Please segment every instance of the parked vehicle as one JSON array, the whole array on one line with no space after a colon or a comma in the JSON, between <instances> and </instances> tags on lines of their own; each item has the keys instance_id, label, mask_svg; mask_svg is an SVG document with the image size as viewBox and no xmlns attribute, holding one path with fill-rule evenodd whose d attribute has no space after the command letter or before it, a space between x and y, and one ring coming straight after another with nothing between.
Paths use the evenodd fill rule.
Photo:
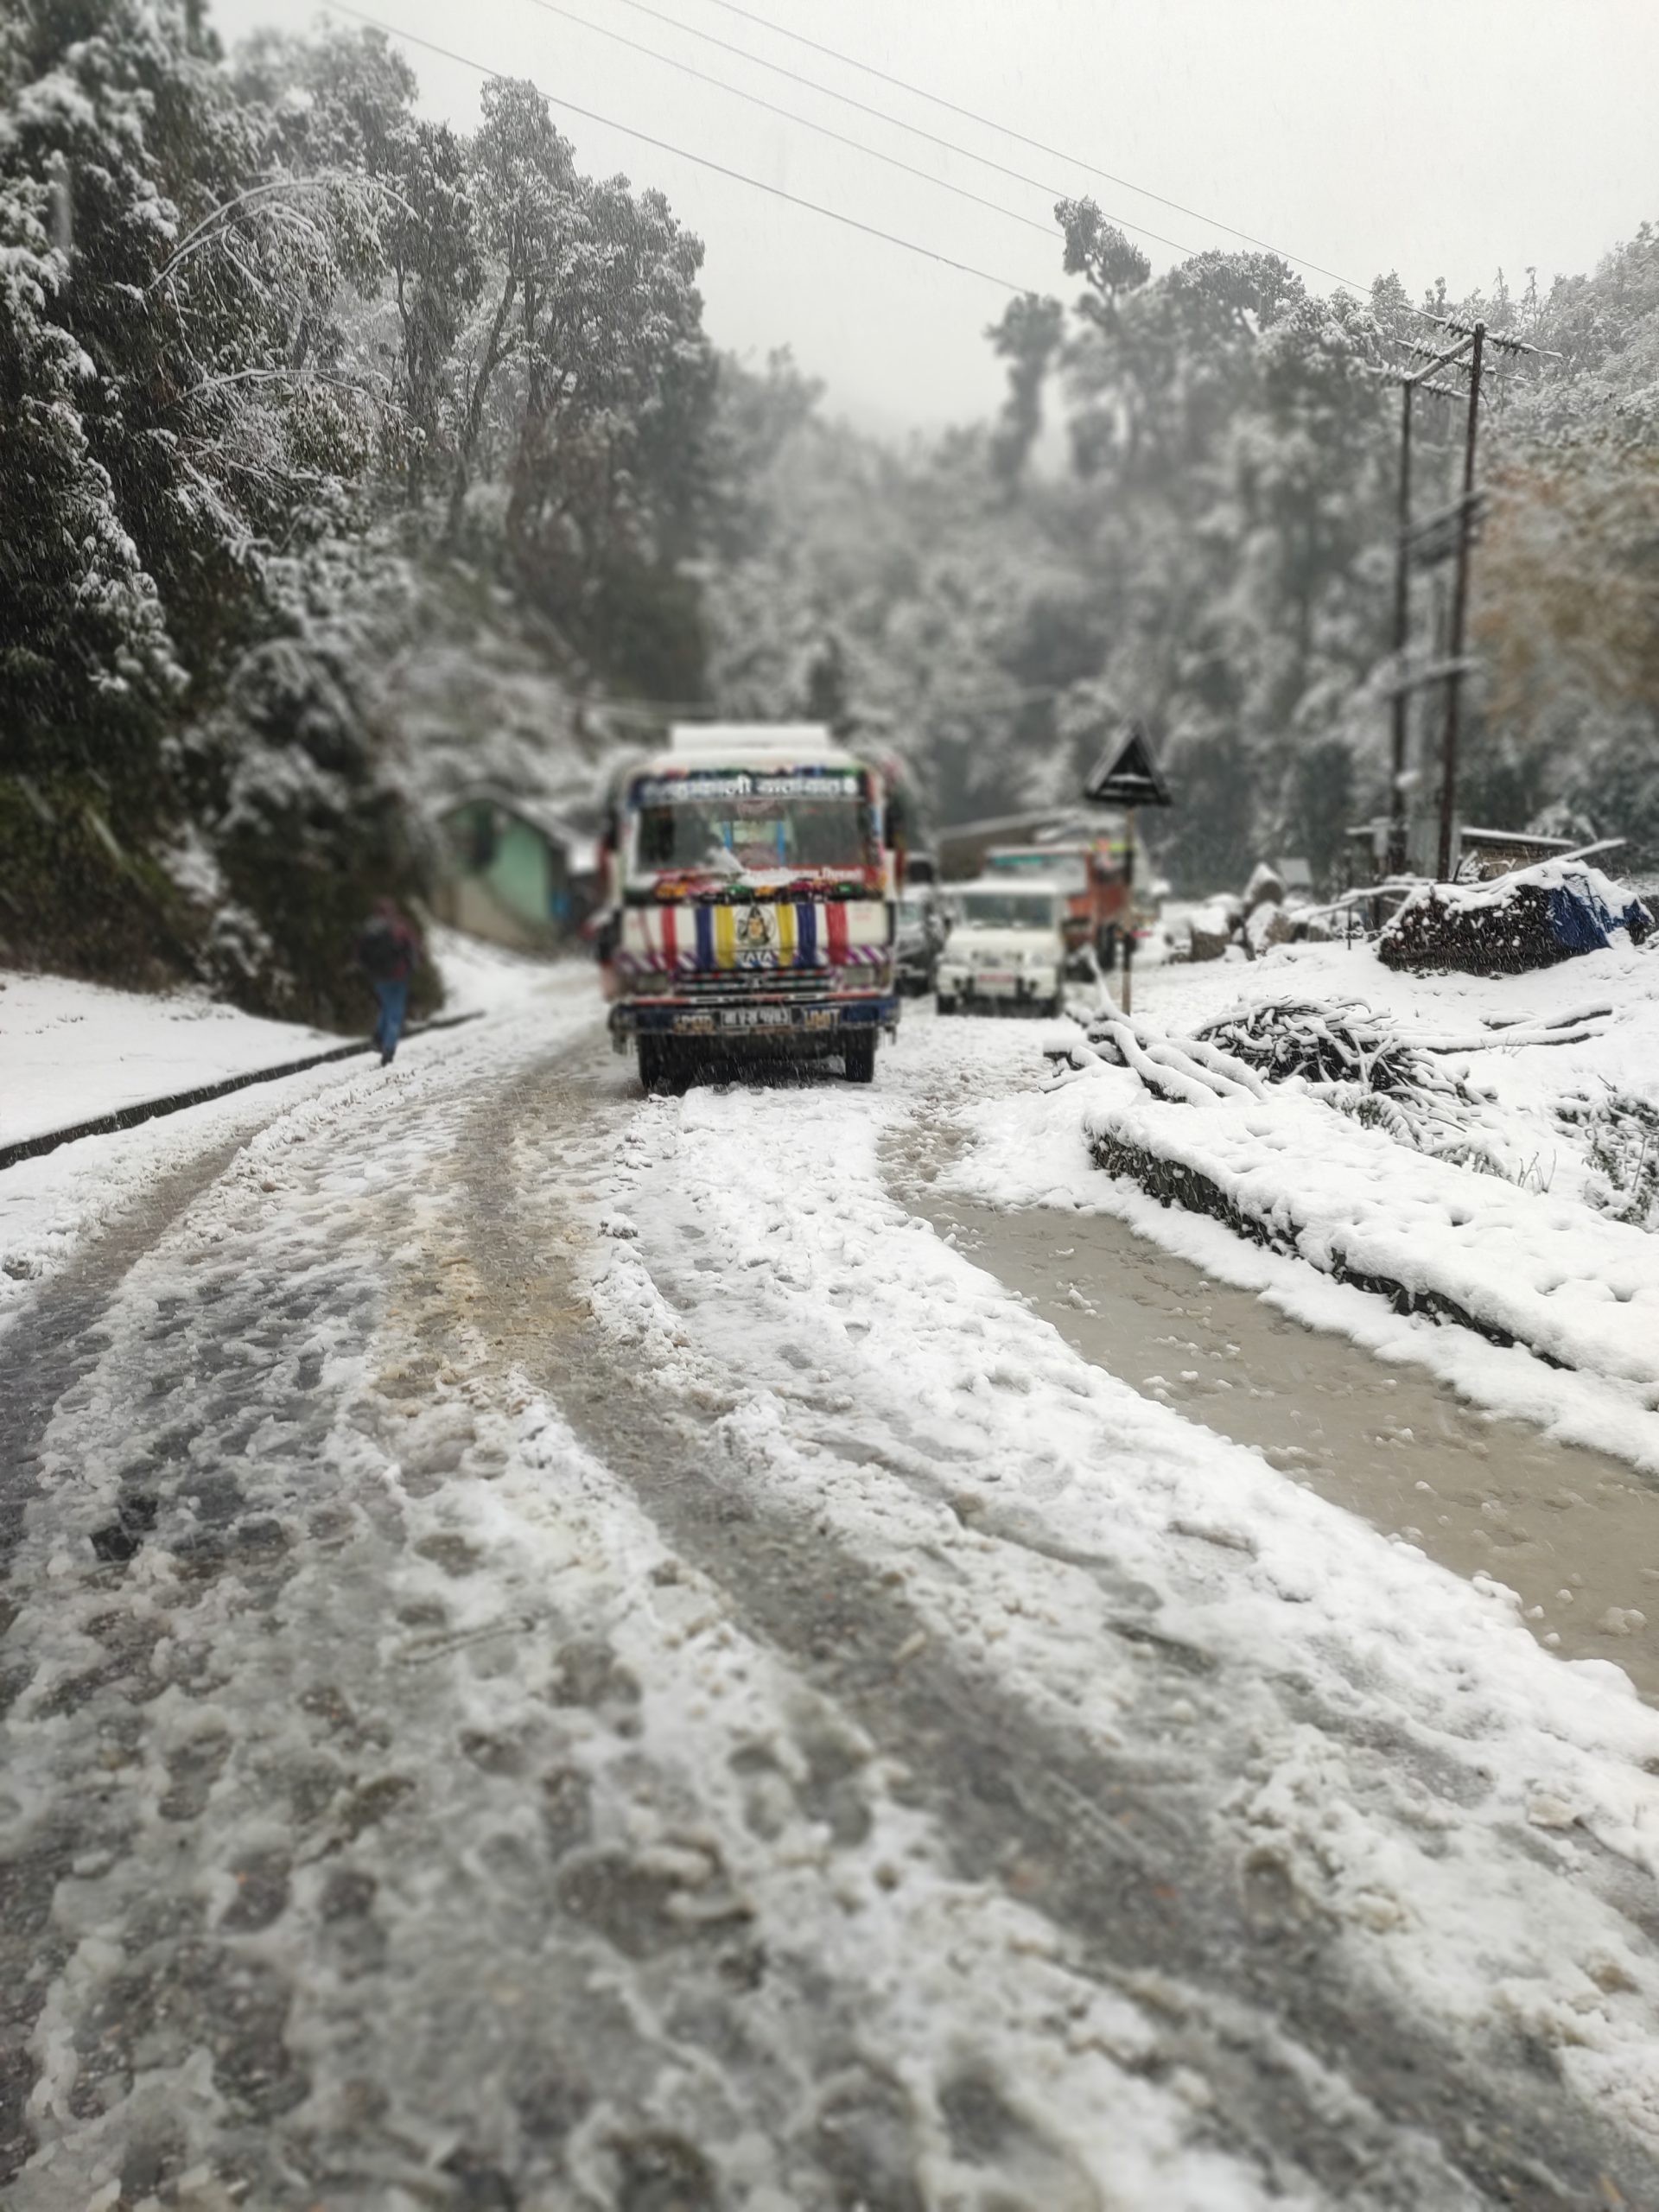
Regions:
<instances>
[{"instance_id":1,"label":"parked vehicle","mask_svg":"<svg viewBox=\"0 0 1659 2212\"><path fill-rule=\"evenodd\" d=\"M901 993L926 994L935 989L939 957L949 934L950 924L944 899L929 881L918 887L907 872L906 887L897 904L895 926L895 960L898 987Z\"/></svg>"},{"instance_id":2,"label":"parked vehicle","mask_svg":"<svg viewBox=\"0 0 1659 2212\"><path fill-rule=\"evenodd\" d=\"M1119 935L1130 925L1131 895L1125 827L1121 819L1092 836L1050 844L994 849L985 856L987 874L1044 881L1065 893L1065 925L1071 974L1077 976L1090 974L1090 953L1104 970L1112 967ZM1139 931L1148 925L1141 888L1151 881L1149 864L1137 841L1134 925Z\"/></svg>"},{"instance_id":3,"label":"parked vehicle","mask_svg":"<svg viewBox=\"0 0 1659 2212\"><path fill-rule=\"evenodd\" d=\"M853 1082L872 1081L879 1033L895 1030L899 1014L893 947L897 841L902 810L880 772L815 725L676 725L667 751L625 772L615 788L604 832L607 908L598 942L615 1049L637 1046L641 1081L648 1090L683 1088L700 1063L765 1053L785 1061L837 1055Z\"/></svg>"},{"instance_id":4,"label":"parked vehicle","mask_svg":"<svg viewBox=\"0 0 1659 2212\"><path fill-rule=\"evenodd\" d=\"M953 887L950 896L954 925L938 969L938 1006L940 1014L1002 1006L1021 1006L1051 1015L1063 1012L1067 959L1067 892L1037 878L1027 883L988 874L976 882Z\"/></svg>"}]
</instances>

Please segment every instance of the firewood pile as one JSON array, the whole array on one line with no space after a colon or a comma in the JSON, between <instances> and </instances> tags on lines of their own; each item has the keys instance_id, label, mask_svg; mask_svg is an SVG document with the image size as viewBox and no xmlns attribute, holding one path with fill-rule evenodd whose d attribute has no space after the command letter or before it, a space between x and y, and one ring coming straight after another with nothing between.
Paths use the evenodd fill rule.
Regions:
<instances>
[{"instance_id":1,"label":"firewood pile","mask_svg":"<svg viewBox=\"0 0 1659 2212\"><path fill-rule=\"evenodd\" d=\"M1642 944L1653 930L1652 917L1640 900L1616 887L1596 869L1549 861L1484 885L1422 887L1408 898L1380 935L1376 950L1382 964L1397 970L1459 972L1484 976L1533 971L1606 946L1614 931L1625 930L1633 944Z\"/></svg>"}]
</instances>

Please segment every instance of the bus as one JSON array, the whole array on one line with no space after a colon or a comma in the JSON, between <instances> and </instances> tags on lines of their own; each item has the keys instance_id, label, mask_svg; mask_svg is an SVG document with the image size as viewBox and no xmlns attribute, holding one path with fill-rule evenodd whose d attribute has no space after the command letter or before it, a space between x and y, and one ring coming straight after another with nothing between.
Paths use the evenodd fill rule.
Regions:
<instances>
[{"instance_id":1,"label":"bus","mask_svg":"<svg viewBox=\"0 0 1659 2212\"><path fill-rule=\"evenodd\" d=\"M894 973L894 907L902 866L904 806L890 776L815 724L676 724L665 752L632 765L616 779L601 836L605 909L597 936L611 1033L617 1051L636 1050L641 1083L647 1090L677 1090L709 1063L764 1056L785 1063L836 1057L849 1081L872 1082L879 1036L895 1033L899 1007Z\"/></svg>"}]
</instances>

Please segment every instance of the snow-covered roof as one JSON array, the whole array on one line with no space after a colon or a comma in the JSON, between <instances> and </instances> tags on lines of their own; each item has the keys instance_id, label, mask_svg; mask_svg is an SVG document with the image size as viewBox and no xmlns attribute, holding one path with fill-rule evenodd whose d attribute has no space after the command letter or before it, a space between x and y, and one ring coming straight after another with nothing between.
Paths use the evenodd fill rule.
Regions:
<instances>
[{"instance_id":1,"label":"snow-covered roof","mask_svg":"<svg viewBox=\"0 0 1659 2212\"><path fill-rule=\"evenodd\" d=\"M445 818L465 809L481 804L517 817L563 851L566 867L574 874L591 873L597 864L597 847L592 833L579 827L542 797L513 793L490 785L471 786L447 798L437 809L440 818Z\"/></svg>"},{"instance_id":2,"label":"snow-covered roof","mask_svg":"<svg viewBox=\"0 0 1659 2212\"><path fill-rule=\"evenodd\" d=\"M1516 849L1535 851L1541 856L1573 850L1575 841L1570 838L1545 836L1533 833L1465 826L1459 832L1460 842L1465 845L1513 847Z\"/></svg>"},{"instance_id":3,"label":"snow-covered roof","mask_svg":"<svg viewBox=\"0 0 1659 2212\"><path fill-rule=\"evenodd\" d=\"M711 723L672 724L667 753L649 765L682 766L695 761L734 765L765 762L797 766L849 764L853 757L822 723Z\"/></svg>"}]
</instances>

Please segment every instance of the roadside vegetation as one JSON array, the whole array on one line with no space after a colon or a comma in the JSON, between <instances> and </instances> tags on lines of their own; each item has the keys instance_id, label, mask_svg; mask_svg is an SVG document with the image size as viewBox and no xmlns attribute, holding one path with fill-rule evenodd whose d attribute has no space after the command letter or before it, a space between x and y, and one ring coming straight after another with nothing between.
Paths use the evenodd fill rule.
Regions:
<instances>
[{"instance_id":1,"label":"roadside vegetation","mask_svg":"<svg viewBox=\"0 0 1659 2212\"><path fill-rule=\"evenodd\" d=\"M695 281L702 251L658 194L586 177L529 86L492 83L470 136L417 116L415 77L376 35L263 39L226 61L198 7L125 0L42 0L0 32L0 407L10 429L0 451L0 674L6 705L0 936L8 956L125 981L194 974L255 1008L339 1021L351 933L374 893L418 893L428 867L406 728L417 716L421 662L469 643L486 690L537 674L556 730L561 696L600 682L682 695L701 679L693 588L683 572L702 511L715 371Z\"/></svg>"}]
</instances>

